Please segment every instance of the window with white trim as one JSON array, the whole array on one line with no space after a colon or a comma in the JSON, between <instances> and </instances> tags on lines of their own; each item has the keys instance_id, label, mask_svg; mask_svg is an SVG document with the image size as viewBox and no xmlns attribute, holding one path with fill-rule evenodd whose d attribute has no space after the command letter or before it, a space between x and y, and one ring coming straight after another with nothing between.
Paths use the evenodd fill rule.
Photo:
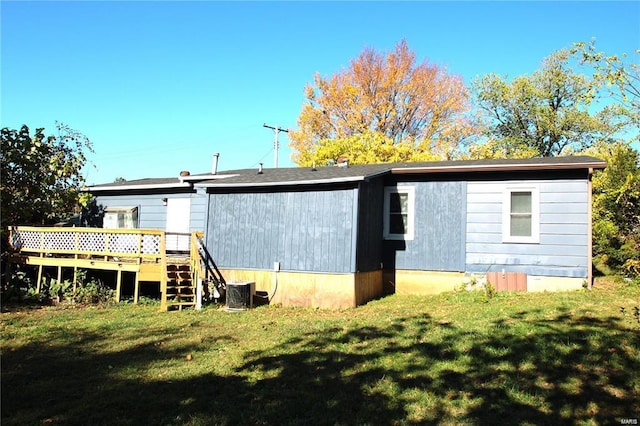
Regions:
<instances>
[{"instance_id":1,"label":"window with white trim","mask_svg":"<svg viewBox=\"0 0 640 426\"><path fill-rule=\"evenodd\" d=\"M506 188L504 193L503 210L503 242L524 243L539 243L539 220L540 216L539 209L539 192L537 187L533 186L511 186Z\"/></svg>"},{"instance_id":2,"label":"window with white trim","mask_svg":"<svg viewBox=\"0 0 640 426\"><path fill-rule=\"evenodd\" d=\"M414 187L398 186L400 187L386 187L384 191L384 230L383 235L385 239L392 240L412 240L414 236L414 217L415 191Z\"/></svg>"},{"instance_id":3,"label":"window with white trim","mask_svg":"<svg viewBox=\"0 0 640 426\"><path fill-rule=\"evenodd\" d=\"M107 207L104 209L103 228L118 229L133 229L138 228L138 207L132 207Z\"/></svg>"}]
</instances>

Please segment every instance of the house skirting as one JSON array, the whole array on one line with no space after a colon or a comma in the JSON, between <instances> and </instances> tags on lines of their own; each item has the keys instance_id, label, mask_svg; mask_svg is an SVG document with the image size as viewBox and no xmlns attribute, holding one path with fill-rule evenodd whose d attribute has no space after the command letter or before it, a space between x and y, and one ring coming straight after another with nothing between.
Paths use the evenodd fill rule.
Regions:
<instances>
[{"instance_id":1,"label":"house skirting","mask_svg":"<svg viewBox=\"0 0 640 426\"><path fill-rule=\"evenodd\" d=\"M257 298L263 298L271 304L286 306L338 309L349 308L361 305L389 293L420 295L429 295L456 290L469 281L470 275L460 272L420 271L415 270L377 271L339 274L335 273L318 273L259 270L231 269L222 269L221 272L227 282L256 282ZM561 291L576 290L582 288L585 282L584 278L538 276L528 275L527 280L527 292L544 291Z\"/></svg>"},{"instance_id":2,"label":"house skirting","mask_svg":"<svg viewBox=\"0 0 640 426\"><path fill-rule=\"evenodd\" d=\"M385 271L384 280L386 291L399 294L426 295L436 294L449 291L454 291L470 281L470 275L460 272L451 272L404 270ZM526 291L530 292L579 290L585 286L586 278L544 276L526 275ZM471 274L481 281L485 278L482 274Z\"/></svg>"},{"instance_id":3,"label":"house skirting","mask_svg":"<svg viewBox=\"0 0 640 426\"><path fill-rule=\"evenodd\" d=\"M515 291L517 287L528 292L545 292L568 291L579 290L586 287L587 281L587 277L567 277L547 276L529 275L522 273L512 273L506 272L508 282L512 280L508 278L510 274L523 276L517 280L525 282L517 284L513 282L509 283L509 291ZM504 284L492 283L500 292L500 287L504 288ZM498 277L503 274L497 273ZM497 278L494 275L493 279ZM484 278L479 276L477 278Z\"/></svg>"},{"instance_id":4,"label":"house skirting","mask_svg":"<svg viewBox=\"0 0 640 426\"><path fill-rule=\"evenodd\" d=\"M460 272L421 271L415 270L397 270L395 271L385 271L384 277L384 281L396 294L430 295L454 290L462 285L465 279L465 274Z\"/></svg>"},{"instance_id":5,"label":"house skirting","mask_svg":"<svg viewBox=\"0 0 640 426\"><path fill-rule=\"evenodd\" d=\"M280 271L229 269L221 269L221 273L228 283L237 282L255 282L258 297L267 297L270 304L287 306L337 309L354 307L365 303L382 295L382 271L363 272L339 274L331 273L315 273Z\"/></svg>"},{"instance_id":6,"label":"house skirting","mask_svg":"<svg viewBox=\"0 0 640 426\"><path fill-rule=\"evenodd\" d=\"M586 287L587 278L563 277L541 276L528 275L527 280L527 291L531 292L556 291L564 291L579 290Z\"/></svg>"}]
</instances>

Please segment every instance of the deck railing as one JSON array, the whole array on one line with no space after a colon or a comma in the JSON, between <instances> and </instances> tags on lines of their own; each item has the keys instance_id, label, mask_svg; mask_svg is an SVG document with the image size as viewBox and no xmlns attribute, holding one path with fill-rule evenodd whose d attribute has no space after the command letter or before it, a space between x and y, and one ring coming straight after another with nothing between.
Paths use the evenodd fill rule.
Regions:
<instances>
[{"instance_id":1,"label":"deck railing","mask_svg":"<svg viewBox=\"0 0 640 426\"><path fill-rule=\"evenodd\" d=\"M191 233L185 233L165 231L166 239L166 250L169 252L183 252L185 253L190 251L190 246L192 237Z\"/></svg>"},{"instance_id":2,"label":"deck railing","mask_svg":"<svg viewBox=\"0 0 640 426\"><path fill-rule=\"evenodd\" d=\"M50 255L79 255L113 257L134 257L142 259L156 259L163 256L165 251L165 232L158 230L136 229L69 228L49 227L9 227L10 234L9 241L14 250L24 253L33 253L41 256Z\"/></svg>"}]
</instances>

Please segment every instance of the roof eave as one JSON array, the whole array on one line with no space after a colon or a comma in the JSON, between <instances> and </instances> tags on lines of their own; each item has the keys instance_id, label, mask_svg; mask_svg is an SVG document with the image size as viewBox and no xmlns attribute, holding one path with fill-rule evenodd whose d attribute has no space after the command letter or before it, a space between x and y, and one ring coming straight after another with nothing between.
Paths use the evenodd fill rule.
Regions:
<instances>
[{"instance_id":1,"label":"roof eave","mask_svg":"<svg viewBox=\"0 0 640 426\"><path fill-rule=\"evenodd\" d=\"M392 174L440 173L486 172L497 171L524 171L547 170L595 169L602 169L606 168L606 162L583 162L579 163L551 163L529 164L513 164L458 165L434 167L428 167L391 168Z\"/></svg>"},{"instance_id":2,"label":"roof eave","mask_svg":"<svg viewBox=\"0 0 640 426\"><path fill-rule=\"evenodd\" d=\"M192 184L184 182L176 182L178 183L156 184L125 185L97 186L93 186L81 189L82 192L88 192L93 193L97 192L118 191L140 190L155 189L162 189L185 188L191 188Z\"/></svg>"}]
</instances>

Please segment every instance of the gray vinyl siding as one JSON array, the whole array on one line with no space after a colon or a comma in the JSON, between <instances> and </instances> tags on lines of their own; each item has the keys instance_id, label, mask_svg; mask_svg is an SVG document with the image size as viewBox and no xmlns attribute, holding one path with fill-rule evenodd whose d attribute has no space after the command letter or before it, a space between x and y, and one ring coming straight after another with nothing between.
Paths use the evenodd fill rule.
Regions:
<instances>
[{"instance_id":1,"label":"gray vinyl siding","mask_svg":"<svg viewBox=\"0 0 640 426\"><path fill-rule=\"evenodd\" d=\"M213 193L209 195L209 216L207 234L207 246L220 268L272 269L274 262L280 262L280 270L295 271L347 273L355 270L355 216L357 205L357 189L341 189L298 192L244 193Z\"/></svg>"},{"instance_id":2,"label":"gray vinyl siding","mask_svg":"<svg viewBox=\"0 0 640 426\"><path fill-rule=\"evenodd\" d=\"M204 231L206 224L207 202L207 195L205 191L200 190L195 194L191 194L190 222L190 231Z\"/></svg>"},{"instance_id":3,"label":"gray vinyl siding","mask_svg":"<svg viewBox=\"0 0 640 426\"><path fill-rule=\"evenodd\" d=\"M467 221L466 268L469 272L483 273L490 271L524 272L531 275L575 277L586 277L588 257L588 187L587 180L559 179L555 180L484 182L469 182L467 191L468 211ZM540 207L540 243L502 243L502 212L505 187L518 184L530 184L539 187Z\"/></svg>"},{"instance_id":4,"label":"gray vinyl siding","mask_svg":"<svg viewBox=\"0 0 640 426\"><path fill-rule=\"evenodd\" d=\"M391 254L387 252L386 259L392 258L390 267L395 263L395 269L439 271L464 271L465 264L466 182L458 181L443 181L421 182L398 182L396 186L413 186L415 190L415 207L414 236L413 240L401 241L385 241L387 250L393 250Z\"/></svg>"},{"instance_id":5,"label":"gray vinyl siding","mask_svg":"<svg viewBox=\"0 0 640 426\"><path fill-rule=\"evenodd\" d=\"M190 231L204 231L204 224L206 205L206 194L185 194L157 193L155 194L119 195L101 195L96 197L97 205L104 207L138 207L138 227L146 229L157 229L164 230L166 227L166 207L163 203L162 198L191 198L190 221Z\"/></svg>"}]
</instances>

